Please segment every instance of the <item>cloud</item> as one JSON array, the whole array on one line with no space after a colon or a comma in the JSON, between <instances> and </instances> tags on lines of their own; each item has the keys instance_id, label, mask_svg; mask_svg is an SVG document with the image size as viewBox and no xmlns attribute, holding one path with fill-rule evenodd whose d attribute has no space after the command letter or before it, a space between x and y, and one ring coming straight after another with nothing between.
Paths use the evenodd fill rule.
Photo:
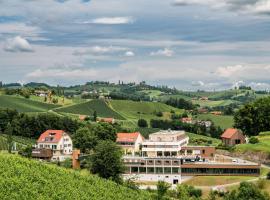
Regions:
<instances>
[{"instance_id":1,"label":"cloud","mask_svg":"<svg viewBox=\"0 0 270 200\"><path fill-rule=\"evenodd\" d=\"M269 0L175 0L173 4L173 5L178 6L198 5L208 6L212 8L225 8L232 11L246 12L250 13L259 14L270 14L270 4Z\"/></svg>"},{"instance_id":2,"label":"cloud","mask_svg":"<svg viewBox=\"0 0 270 200\"><path fill-rule=\"evenodd\" d=\"M135 53L131 51L127 51L126 53L125 51L125 56L130 57L136 56L135 55Z\"/></svg>"},{"instance_id":3,"label":"cloud","mask_svg":"<svg viewBox=\"0 0 270 200\"><path fill-rule=\"evenodd\" d=\"M78 23L85 24L94 24L111 25L128 24L133 23L135 20L131 17L103 17L101 18L96 18L90 21L86 21L80 22Z\"/></svg>"},{"instance_id":4,"label":"cloud","mask_svg":"<svg viewBox=\"0 0 270 200\"><path fill-rule=\"evenodd\" d=\"M165 49L161 49L155 52L151 52L150 55L153 56L164 56L169 57L173 56L174 52L174 51L168 48L163 48Z\"/></svg>"},{"instance_id":5,"label":"cloud","mask_svg":"<svg viewBox=\"0 0 270 200\"><path fill-rule=\"evenodd\" d=\"M20 36L16 36L15 38L9 39L7 40L5 45L4 48L5 51L14 52L33 52L33 48L31 46L28 41Z\"/></svg>"},{"instance_id":6,"label":"cloud","mask_svg":"<svg viewBox=\"0 0 270 200\"><path fill-rule=\"evenodd\" d=\"M122 51L126 51L127 49L128 48L113 46L95 46L88 48L84 50L75 50L73 54L74 55L81 55L79 56L83 55L96 54L108 54Z\"/></svg>"},{"instance_id":7,"label":"cloud","mask_svg":"<svg viewBox=\"0 0 270 200\"><path fill-rule=\"evenodd\" d=\"M202 81L192 81L191 85L192 83L192 86L204 86L206 84Z\"/></svg>"},{"instance_id":8,"label":"cloud","mask_svg":"<svg viewBox=\"0 0 270 200\"><path fill-rule=\"evenodd\" d=\"M216 74L219 76L224 77L229 77L235 74L236 73L238 73L244 69L245 68L241 65L236 65L234 66L220 67L216 70Z\"/></svg>"}]
</instances>

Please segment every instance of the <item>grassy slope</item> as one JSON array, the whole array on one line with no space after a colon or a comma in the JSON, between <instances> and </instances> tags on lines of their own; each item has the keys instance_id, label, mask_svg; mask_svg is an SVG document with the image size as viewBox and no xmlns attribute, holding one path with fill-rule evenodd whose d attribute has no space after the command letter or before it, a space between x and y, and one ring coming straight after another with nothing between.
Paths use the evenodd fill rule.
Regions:
<instances>
[{"instance_id":1,"label":"grassy slope","mask_svg":"<svg viewBox=\"0 0 270 200\"><path fill-rule=\"evenodd\" d=\"M259 152L265 152L270 153L270 132L264 132L266 133L262 133L258 136L256 137L259 139L259 143L255 144L245 144L237 145L235 150L237 151L244 152L250 151Z\"/></svg>"},{"instance_id":2,"label":"grassy slope","mask_svg":"<svg viewBox=\"0 0 270 200\"><path fill-rule=\"evenodd\" d=\"M124 119L122 116L110 108L104 101L100 100L93 100L87 102L73 105L60 108L59 109L55 109L56 112L63 113L81 114L84 115L93 115L93 112L96 111L98 116L101 117L112 117L118 119Z\"/></svg>"},{"instance_id":3,"label":"grassy slope","mask_svg":"<svg viewBox=\"0 0 270 200\"><path fill-rule=\"evenodd\" d=\"M123 100L111 100L110 103L113 109L118 111L121 114L128 119L136 119L143 118L150 119L155 118L155 112L169 112L172 110L176 111L174 112L182 113L183 111L184 110L177 109L162 103L154 102L139 102Z\"/></svg>"},{"instance_id":4,"label":"grassy slope","mask_svg":"<svg viewBox=\"0 0 270 200\"><path fill-rule=\"evenodd\" d=\"M229 105L236 102L237 101L229 100L220 100L216 101L206 100L207 101L201 100L192 100L193 104L198 104L202 107L211 107L224 106Z\"/></svg>"},{"instance_id":5,"label":"grassy slope","mask_svg":"<svg viewBox=\"0 0 270 200\"><path fill-rule=\"evenodd\" d=\"M209 119L213 121L215 125L219 126L224 129L228 128L233 127L234 121L233 116L227 116L223 115L219 116L211 114L199 114L198 117L198 119L203 120L207 120Z\"/></svg>"},{"instance_id":6,"label":"grassy slope","mask_svg":"<svg viewBox=\"0 0 270 200\"><path fill-rule=\"evenodd\" d=\"M106 199L125 200L132 199L136 200L143 199L147 200L151 198L147 192L137 192L118 185L110 181L107 181L91 175L82 175L78 172L71 170L67 170L53 165L49 165L35 161L22 158L18 156L4 154L0 154L0 199L5 200L12 199L16 200L27 199L44 199L48 200L53 199L61 199L65 200L82 199L104 200Z\"/></svg>"},{"instance_id":7,"label":"grassy slope","mask_svg":"<svg viewBox=\"0 0 270 200\"><path fill-rule=\"evenodd\" d=\"M45 112L52 109L59 107L59 106L51 104L44 103L27 99L21 97L2 95L0 95L0 108L3 108L16 109L20 112Z\"/></svg>"}]
</instances>

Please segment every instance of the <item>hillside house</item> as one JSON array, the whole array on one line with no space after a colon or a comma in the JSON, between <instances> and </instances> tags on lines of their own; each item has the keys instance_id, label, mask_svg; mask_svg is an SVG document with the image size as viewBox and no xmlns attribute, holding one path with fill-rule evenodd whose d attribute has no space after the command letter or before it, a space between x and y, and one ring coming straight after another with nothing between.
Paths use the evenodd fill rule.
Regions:
<instances>
[{"instance_id":1,"label":"hillside house","mask_svg":"<svg viewBox=\"0 0 270 200\"><path fill-rule=\"evenodd\" d=\"M185 117L181 119L181 122L189 124L192 124L193 122L192 118L190 117Z\"/></svg>"},{"instance_id":2,"label":"hillside house","mask_svg":"<svg viewBox=\"0 0 270 200\"><path fill-rule=\"evenodd\" d=\"M117 144L121 146L124 149L125 155L130 155L128 154L134 155L140 151L140 145L141 147L143 140L144 142L144 138L139 132L135 132L133 133L118 133L117 136L117 141L116 139Z\"/></svg>"},{"instance_id":3,"label":"hillside house","mask_svg":"<svg viewBox=\"0 0 270 200\"><path fill-rule=\"evenodd\" d=\"M67 133L62 130L48 130L43 133L42 133L37 141L36 148L32 151L32 155L34 158L38 158L43 159L54 161L63 161L68 158L72 157L73 146L71 138Z\"/></svg>"},{"instance_id":4,"label":"hillside house","mask_svg":"<svg viewBox=\"0 0 270 200\"><path fill-rule=\"evenodd\" d=\"M103 122L111 124L114 124L115 123L115 119L113 118L98 118L97 121L99 122Z\"/></svg>"},{"instance_id":5,"label":"hillside house","mask_svg":"<svg viewBox=\"0 0 270 200\"><path fill-rule=\"evenodd\" d=\"M240 130L232 128L230 128L226 130L221 136L222 141L225 146L233 146L239 144L244 144L246 140L245 141L245 137L244 134Z\"/></svg>"}]
</instances>

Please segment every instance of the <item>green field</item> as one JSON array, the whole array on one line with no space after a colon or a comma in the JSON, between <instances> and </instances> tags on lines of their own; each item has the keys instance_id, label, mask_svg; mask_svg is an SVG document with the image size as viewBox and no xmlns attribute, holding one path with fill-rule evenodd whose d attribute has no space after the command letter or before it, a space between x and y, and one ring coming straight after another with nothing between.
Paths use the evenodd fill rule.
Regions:
<instances>
[{"instance_id":1,"label":"green field","mask_svg":"<svg viewBox=\"0 0 270 200\"><path fill-rule=\"evenodd\" d=\"M190 138L189 143L189 145L195 145L195 146L197 145L202 146L206 145L207 146L218 146L221 142L221 140L214 138L206 136L196 134L187 132L186 133L189 137Z\"/></svg>"},{"instance_id":2,"label":"green field","mask_svg":"<svg viewBox=\"0 0 270 200\"><path fill-rule=\"evenodd\" d=\"M98 116L101 117L111 117L117 119L123 120L124 118L119 114L110 108L105 101L101 100L93 100L86 102L64 107L57 109L53 110L60 113L82 114L80 115L93 115L94 111L96 111Z\"/></svg>"},{"instance_id":3,"label":"green field","mask_svg":"<svg viewBox=\"0 0 270 200\"><path fill-rule=\"evenodd\" d=\"M68 170L54 165L50 165L36 161L31 160L12 155L0 153L0 200L11 200L9 199L17 200L25 199L32 200L40 199L52 200L56 199L75 200L85 199L104 200L106 199L111 200L139 200L143 199L147 200L151 199L149 192L139 191L135 191L119 185L111 181L108 181L92 175L83 175L78 171Z\"/></svg>"},{"instance_id":4,"label":"green field","mask_svg":"<svg viewBox=\"0 0 270 200\"><path fill-rule=\"evenodd\" d=\"M160 112L169 112L173 110L178 113L182 113L183 111L184 110L177 109L175 108L162 103L156 102L139 102L123 100L111 100L110 103L113 109L118 111L121 115L128 119L137 119L141 118L150 119L155 118L155 113Z\"/></svg>"},{"instance_id":5,"label":"green field","mask_svg":"<svg viewBox=\"0 0 270 200\"><path fill-rule=\"evenodd\" d=\"M210 107L225 106L229 105L233 103L236 103L236 101L230 100L220 100L216 101L206 100L192 100L193 105L194 104L198 104L202 107Z\"/></svg>"},{"instance_id":6,"label":"green field","mask_svg":"<svg viewBox=\"0 0 270 200\"><path fill-rule=\"evenodd\" d=\"M234 123L234 121L233 116L220 115L219 117L219 115L207 114L199 114L197 118L200 120L209 120L213 121L215 125L219 126L223 129L227 129L228 128L233 127Z\"/></svg>"},{"instance_id":7,"label":"green field","mask_svg":"<svg viewBox=\"0 0 270 200\"><path fill-rule=\"evenodd\" d=\"M237 145L235 149L235 151L244 152L252 151L253 152L265 152L270 153L270 132L263 132L262 134L261 132L259 136L255 136L259 139L259 143L255 144L245 144Z\"/></svg>"},{"instance_id":8,"label":"green field","mask_svg":"<svg viewBox=\"0 0 270 200\"><path fill-rule=\"evenodd\" d=\"M58 105L49 104L36 101L20 97L3 95L0 95L0 108L4 108L15 109L20 112L46 112L49 110L59 107Z\"/></svg>"}]
</instances>

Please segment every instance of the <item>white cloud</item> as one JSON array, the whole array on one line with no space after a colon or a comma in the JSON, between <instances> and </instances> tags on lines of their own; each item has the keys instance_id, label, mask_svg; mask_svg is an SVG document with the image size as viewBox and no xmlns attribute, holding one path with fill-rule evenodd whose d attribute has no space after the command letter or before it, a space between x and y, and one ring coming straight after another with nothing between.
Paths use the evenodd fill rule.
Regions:
<instances>
[{"instance_id":1,"label":"white cloud","mask_svg":"<svg viewBox=\"0 0 270 200\"><path fill-rule=\"evenodd\" d=\"M82 50L75 50L73 54L76 55L81 55L98 54L106 54L118 52L122 51L126 51L128 49L124 47L112 46L95 46Z\"/></svg>"},{"instance_id":2,"label":"white cloud","mask_svg":"<svg viewBox=\"0 0 270 200\"><path fill-rule=\"evenodd\" d=\"M104 17L100 18L97 18L90 21L85 21L80 23L85 24L91 24L89 23L97 24L110 25L127 24L133 23L135 20L131 17Z\"/></svg>"},{"instance_id":3,"label":"white cloud","mask_svg":"<svg viewBox=\"0 0 270 200\"><path fill-rule=\"evenodd\" d=\"M16 36L15 38L9 39L7 40L5 45L4 48L5 51L14 52L33 52L33 48L31 46L28 41L20 36Z\"/></svg>"},{"instance_id":4,"label":"white cloud","mask_svg":"<svg viewBox=\"0 0 270 200\"><path fill-rule=\"evenodd\" d=\"M246 12L257 14L270 14L270 1L268 0L175 0L173 4L174 5L178 6L197 5L201 5L208 6L212 8L226 8L229 10L235 11Z\"/></svg>"},{"instance_id":5,"label":"white cloud","mask_svg":"<svg viewBox=\"0 0 270 200\"><path fill-rule=\"evenodd\" d=\"M204 86L206 84L202 81L192 81L192 86Z\"/></svg>"},{"instance_id":6,"label":"white cloud","mask_svg":"<svg viewBox=\"0 0 270 200\"><path fill-rule=\"evenodd\" d=\"M131 51L127 51L126 53L125 51L125 56L130 57L136 56L135 55L135 53Z\"/></svg>"},{"instance_id":7,"label":"white cloud","mask_svg":"<svg viewBox=\"0 0 270 200\"><path fill-rule=\"evenodd\" d=\"M96 70L90 69L49 69L43 70L39 69L27 74L27 76L26 77L31 79L36 80L40 79L45 80L48 78L57 79L67 79L65 78L74 79L83 79L92 78L96 77L98 73Z\"/></svg>"},{"instance_id":8,"label":"white cloud","mask_svg":"<svg viewBox=\"0 0 270 200\"><path fill-rule=\"evenodd\" d=\"M173 56L174 52L174 51L168 48L163 48L165 49L161 49L155 52L151 52L150 55L153 56L164 56L169 57Z\"/></svg>"},{"instance_id":9,"label":"white cloud","mask_svg":"<svg viewBox=\"0 0 270 200\"><path fill-rule=\"evenodd\" d=\"M216 70L216 74L219 76L224 77L229 77L235 74L236 73L238 73L244 69L245 68L241 65L236 65L234 66L220 67Z\"/></svg>"}]
</instances>

